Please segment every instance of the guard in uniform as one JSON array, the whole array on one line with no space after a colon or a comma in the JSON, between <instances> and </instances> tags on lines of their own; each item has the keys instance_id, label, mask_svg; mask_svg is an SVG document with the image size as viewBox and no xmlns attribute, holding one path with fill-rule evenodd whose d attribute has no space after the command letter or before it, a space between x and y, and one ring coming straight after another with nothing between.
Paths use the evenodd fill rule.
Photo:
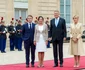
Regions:
<instances>
[{"instance_id":1,"label":"guard in uniform","mask_svg":"<svg viewBox=\"0 0 85 70\"><path fill-rule=\"evenodd\" d=\"M17 32L15 35L15 49L18 49L17 44ZM16 19L15 26L16 27L18 23L18 21L20 20Z\"/></svg>"},{"instance_id":2,"label":"guard in uniform","mask_svg":"<svg viewBox=\"0 0 85 70\"><path fill-rule=\"evenodd\" d=\"M16 19L15 25L16 27L18 23L18 19Z\"/></svg>"},{"instance_id":3,"label":"guard in uniform","mask_svg":"<svg viewBox=\"0 0 85 70\"><path fill-rule=\"evenodd\" d=\"M0 52L1 50L1 46L2 44L1 41L2 43L1 39L2 41L1 32L1 21L0 24Z\"/></svg>"},{"instance_id":4,"label":"guard in uniform","mask_svg":"<svg viewBox=\"0 0 85 70\"><path fill-rule=\"evenodd\" d=\"M27 17L24 22L24 24L28 22Z\"/></svg>"},{"instance_id":5,"label":"guard in uniform","mask_svg":"<svg viewBox=\"0 0 85 70\"><path fill-rule=\"evenodd\" d=\"M1 19L1 24L0 31L0 35L1 39L0 37L1 41L0 43L2 44L0 44L1 48L0 46L1 50L1 53L7 53L5 52L6 44L6 40L7 36L6 35L7 31L7 27L3 24L6 23L2 20Z\"/></svg>"},{"instance_id":6,"label":"guard in uniform","mask_svg":"<svg viewBox=\"0 0 85 70\"><path fill-rule=\"evenodd\" d=\"M23 21L19 20L17 25L16 28L16 32L17 42L16 40L17 44L18 51L22 51L22 22Z\"/></svg>"},{"instance_id":7,"label":"guard in uniform","mask_svg":"<svg viewBox=\"0 0 85 70\"><path fill-rule=\"evenodd\" d=\"M12 21L11 21L9 26L8 27L9 36L10 40L10 51L14 51L14 47L16 46L16 37L15 39L16 35L16 27L14 25L13 19L14 20L12 17Z\"/></svg>"},{"instance_id":8,"label":"guard in uniform","mask_svg":"<svg viewBox=\"0 0 85 70\"><path fill-rule=\"evenodd\" d=\"M1 34L1 21L0 24L0 52L1 50L1 37L2 39Z\"/></svg>"},{"instance_id":9,"label":"guard in uniform","mask_svg":"<svg viewBox=\"0 0 85 70\"><path fill-rule=\"evenodd\" d=\"M48 29L48 36L49 38L50 28L49 17L47 17L45 24L47 25ZM50 41L48 41L47 48L50 48Z\"/></svg>"},{"instance_id":10,"label":"guard in uniform","mask_svg":"<svg viewBox=\"0 0 85 70\"><path fill-rule=\"evenodd\" d=\"M38 19L37 16L34 22L36 24L38 24Z\"/></svg>"}]
</instances>

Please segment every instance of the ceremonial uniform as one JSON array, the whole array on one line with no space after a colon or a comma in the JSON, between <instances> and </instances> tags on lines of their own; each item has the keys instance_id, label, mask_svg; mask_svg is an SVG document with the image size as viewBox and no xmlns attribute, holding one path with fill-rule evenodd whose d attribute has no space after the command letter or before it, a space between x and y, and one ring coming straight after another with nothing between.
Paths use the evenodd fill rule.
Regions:
<instances>
[{"instance_id":1,"label":"ceremonial uniform","mask_svg":"<svg viewBox=\"0 0 85 70\"><path fill-rule=\"evenodd\" d=\"M1 37L2 39L1 34L1 22L0 25L0 45L1 45ZM0 46L0 50L1 50L1 46Z\"/></svg>"},{"instance_id":2,"label":"ceremonial uniform","mask_svg":"<svg viewBox=\"0 0 85 70\"><path fill-rule=\"evenodd\" d=\"M22 51L22 25L20 24L19 23L16 27L16 32L17 42L16 40L17 44L16 42L18 50L18 51Z\"/></svg>"},{"instance_id":3,"label":"ceremonial uniform","mask_svg":"<svg viewBox=\"0 0 85 70\"><path fill-rule=\"evenodd\" d=\"M15 38L15 49L18 49L17 42L17 33L16 31ZM18 23L18 19L16 19L15 26L16 27Z\"/></svg>"},{"instance_id":4,"label":"ceremonial uniform","mask_svg":"<svg viewBox=\"0 0 85 70\"><path fill-rule=\"evenodd\" d=\"M7 29L5 25L1 25L0 28L0 48L2 53L5 53L6 44L6 40L7 36L6 38ZM4 23L3 21L2 23Z\"/></svg>"},{"instance_id":5,"label":"ceremonial uniform","mask_svg":"<svg viewBox=\"0 0 85 70\"><path fill-rule=\"evenodd\" d=\"M46 23L48 30L48 36L49 38L50 28L49 21L46 21ZM48 41L47 48L50 48L50 41Z\"/></svg>"},{"instance_id":6,"label":"ceremonial uniform","mask_svg":"<svg viewBox=\"0 0 85 70\"><path fill-rule=\"evenodd\" d=\"M16 34L16 30L15 26L11 25L7 27L9 28L8 29L10 41L10 51L14 51L14 46L16 46L16 39L15 38Z\"/></svg>"}]
</instances>

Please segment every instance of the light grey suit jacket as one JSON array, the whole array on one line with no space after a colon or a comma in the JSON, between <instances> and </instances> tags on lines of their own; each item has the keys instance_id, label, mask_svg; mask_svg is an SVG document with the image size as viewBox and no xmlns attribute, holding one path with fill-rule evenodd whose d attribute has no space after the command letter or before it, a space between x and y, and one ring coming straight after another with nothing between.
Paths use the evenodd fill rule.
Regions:
<instances>
[{"instance_id":1,"label":"light grey suit jacket","mask_svg":"<svg viewBox=\"0 0 85 70\"><path fill-rule=\"evenodd\" d=\"M44 40L47 41L48 39L48 29L46 24L43 24L43 28L44 28L42 32L39 31L39 26L38 23L35 27L35 32L34 37L34 41L39 41L40 35L42 33Z\"/></svg>"}]
</instances>

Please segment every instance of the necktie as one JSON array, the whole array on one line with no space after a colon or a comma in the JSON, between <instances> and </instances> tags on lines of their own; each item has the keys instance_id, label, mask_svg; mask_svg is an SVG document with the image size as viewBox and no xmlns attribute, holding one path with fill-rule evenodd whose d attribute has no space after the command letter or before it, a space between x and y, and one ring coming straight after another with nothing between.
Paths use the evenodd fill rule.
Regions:
<instances>
[{"instance_id":1,"label":"necktie","mask_svg":"<svg viewBox=\"0 0 85 70\"><path fill-rule=\"evenodd\" d=\"M31 28L31 22L30 24L30 30Z\"/></svg>"}]
</instances>

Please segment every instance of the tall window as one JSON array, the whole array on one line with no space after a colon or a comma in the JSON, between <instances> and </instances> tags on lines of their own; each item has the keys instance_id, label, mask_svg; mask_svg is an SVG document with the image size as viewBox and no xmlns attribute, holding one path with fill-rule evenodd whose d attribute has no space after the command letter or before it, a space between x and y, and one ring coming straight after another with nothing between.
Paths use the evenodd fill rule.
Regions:
<instances>
[{"instance_id":1,"label":"tall window","mask_svg":"<svg viewBox=\"0 0 85 70\"><path fill-rule=\"evenodd\" d=\"M69 24L70 22L70 12L71 14L70 9L71 5L70 7L71 3L70 5L71 1L70 3L71 0L60 0L60 13L61 17L65 18L66 19L66 23Z\"/></svg>"},{"instance_id":2,"label":"tall window","mask_svg":"<svg viewBox=\"0 0 85 70\"><path fill-rule=\"evenodd\" d=\"M29 0L13 0L16 2L27 2Z\"/></svg>"},{"instance_id":3,"label":"tall window","mask_svg":"<svg viewBox=\"0 0 85 70\"><path fill-rule=\"evenodd\" d=\"M27 16L27 9L15 9L15 19L19 19L19 17L22 17L22 22L23 24Z\"/></svg>"}]
</instances>

